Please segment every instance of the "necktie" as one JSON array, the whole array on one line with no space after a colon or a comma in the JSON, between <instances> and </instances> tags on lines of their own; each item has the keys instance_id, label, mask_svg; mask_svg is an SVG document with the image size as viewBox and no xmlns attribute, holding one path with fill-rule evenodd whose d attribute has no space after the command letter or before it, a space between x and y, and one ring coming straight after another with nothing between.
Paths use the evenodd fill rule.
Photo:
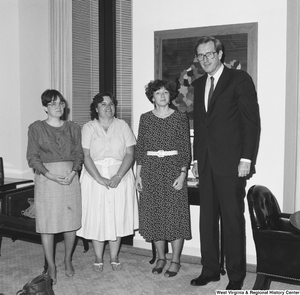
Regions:
<instances>
[{"instance_id":1,"label":"necktie","mask_svg":"<svg viewBox=\"0 0 300 295\"><path fill-rule=\"evenodd\" d=\"M211 79L211 85L208 96L208 102L207 109L209 108L210 104L214 89L214 79L213 77L209 78Z\"/></svg>"}]
</instances>

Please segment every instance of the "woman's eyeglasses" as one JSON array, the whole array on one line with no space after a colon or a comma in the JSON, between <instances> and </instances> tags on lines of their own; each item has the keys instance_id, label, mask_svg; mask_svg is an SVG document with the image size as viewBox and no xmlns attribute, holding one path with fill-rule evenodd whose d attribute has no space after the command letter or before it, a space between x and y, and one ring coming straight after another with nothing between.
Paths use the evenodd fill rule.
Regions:
<instances>
[{"instance_id":1,"label":"woman's eyeglasses","mask_svg":"<svg viewBox=\"0 0 300 295\"><path fill-rule=\"evenodd\" d=\"M53 107L63 107L64 108L65 107L65 103L63 102L55 102L53 101L49 103L46 105L49 107L55 108Z\"/></svg>"}]
</instances>

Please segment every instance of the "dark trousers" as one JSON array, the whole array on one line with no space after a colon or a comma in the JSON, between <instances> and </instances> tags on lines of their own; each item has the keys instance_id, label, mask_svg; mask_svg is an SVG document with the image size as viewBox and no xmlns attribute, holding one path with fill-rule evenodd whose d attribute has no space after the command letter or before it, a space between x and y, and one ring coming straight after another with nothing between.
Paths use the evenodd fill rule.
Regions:
<instances>
[{"instance_id":1,"label":"dark trousers","mask_svg":"<svg viewBox=\"0 0 300 295\"><path fill-rule=\"evenodd\" d=\"M204 169L199 178L200 208L200 237L202 266L203 264L202 274L206 276L211 276L218 275L220 271L219 252L220 252L219 243L219 220L220 214L222 219L222 228L224 239L224 249L227 273L230 281L243 281L246 274L246 243L245 230L244 207L244 203L246 180L237 175L231 176L221 176L216 174L212 169L208 156L207 155Z\"/></svg>"}]
</instances>

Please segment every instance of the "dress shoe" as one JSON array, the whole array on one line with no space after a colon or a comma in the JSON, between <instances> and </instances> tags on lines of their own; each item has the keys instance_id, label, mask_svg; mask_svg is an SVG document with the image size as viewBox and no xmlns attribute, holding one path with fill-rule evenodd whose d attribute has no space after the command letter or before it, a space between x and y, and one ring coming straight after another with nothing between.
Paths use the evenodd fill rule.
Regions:
<instances>
[{"instance_id":1,"label":"dress shoe","mask_svg":"<svg viewBox=\"0 0 300 295\"><path fill-rule=\"evenodd\" d=\"M243 285L243 282L239 281L229 281L229 284L227 285L226 290L241 290Z\"/></svg>"},{"instance_id":2,"label":"dress shoe","mask_svg":"<svg viewBox=\"0 0 300 295\"><path fill-rule=\"evenodd\" d=\"M220 279L220 275L212 276L208 276L210 277L201 274L200 276L192 280L191 280L190 284L194 286L203 286L209 283L209 282L213 282L221 280Z\"/></svg>"}]
</instances>

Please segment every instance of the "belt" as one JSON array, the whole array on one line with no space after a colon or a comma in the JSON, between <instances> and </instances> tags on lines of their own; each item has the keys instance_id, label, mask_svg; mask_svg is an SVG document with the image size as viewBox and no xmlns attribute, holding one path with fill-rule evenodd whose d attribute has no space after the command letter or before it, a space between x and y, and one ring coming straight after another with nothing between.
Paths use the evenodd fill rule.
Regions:
<instances>
[{"instance_id":1,"label":"belt","mask_svg":"<svg viewBox=\"0 0 300 295\"><path fill-rule=\"evenodd\" d=\"M168 151L160 150L155 152L153 151L147 151L147 155L150 156L154 156L161 157L170 156L177 155L178 153L178 151L176 150L172 151Z\"/></svg>"}]
</instances>

